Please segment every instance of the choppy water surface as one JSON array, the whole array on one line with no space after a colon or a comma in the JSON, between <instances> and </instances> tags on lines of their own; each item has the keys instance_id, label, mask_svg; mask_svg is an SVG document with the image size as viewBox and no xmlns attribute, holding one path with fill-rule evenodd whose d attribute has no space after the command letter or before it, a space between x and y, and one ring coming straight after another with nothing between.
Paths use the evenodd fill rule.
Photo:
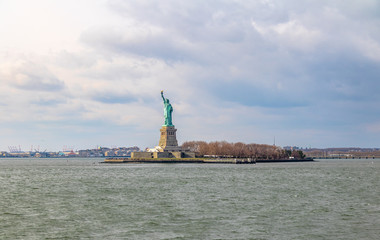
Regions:
<instances>
[{"instance_id":1,"label":"choppy water surface","mask_svg":"<svg viewBox=\"0 0 380 240\"><path fill-rule=\"evenodd\" d=\"M311 163L277 163L249 165L153 164L125 164L115 165L98 163L102 159L0 159L0 239L356 239L380 239L380 160L329 160Z\"/></svg>"}]
</instances>

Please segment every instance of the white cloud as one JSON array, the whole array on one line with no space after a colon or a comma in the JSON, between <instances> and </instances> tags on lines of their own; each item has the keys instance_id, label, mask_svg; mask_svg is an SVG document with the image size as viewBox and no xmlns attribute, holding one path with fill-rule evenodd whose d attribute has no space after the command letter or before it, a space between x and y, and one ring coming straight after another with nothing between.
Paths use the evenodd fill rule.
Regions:
<instances>
[{"instance_id":1,"label":"white cloud","mask_svg":"<svg viewBox=\"0 0 380 240\"><path fill-rule=\"evenodd\" d=\"M10 85L15 87L21 89L29 91L61 91L64 87L64 83L55 76L47 69L44 66L24 61L18 61L12 66L7 69L3 69L2 78L6 80Z\"/></svg>"},{"instance_id":2,"label":"white cloud","mask_svg":"<svg viewBox=\"0 0 380 240\"><path fill-rule=\"evenodd\" d=\"M377 134L380 133L380 122L377 122L373 123L367 124L366 123L365 128L368 132Z\"/></svg>"},{"instance_id":3,"label":"white cloud","mask_svg":"<svg viewBox=\"0 0 380 240\"><path fill-rule=\"evenodd\" d=\"M268 41L273 41L279 48L286 47L292 49L296 49L306 51L310 51L314 50L317 45L322 43L323 39L324 41L323 35L319 30L309 29L296 20L291 20L286 22L269 25L261 25L253 21L252 22L253 27Z\"/></svg>"},{"instance_id":4,"label":"white cloud","mask_svg":"<svg viewBox=\"0 0 380 240\"><path fill-rule=\"evenodd\" d=\"M375 61L380 62L380 40L376 40L367 36L356 36L352 38L355 45L356 45L358 49L364 56L369 58L370 59Z\"/></svg>"},{"instance_id":5,"label":"white cloud","mask_svg":"<svg viewBox=\"0 0 380 240\"><path fill-rule=\"evenodd\" d=\"M161 124L161 100L158 92L163 89L175 106L175 118L187 124L181 127L195 130L185 130L192 138L237 140L241 137L247 141L260 141L273 133L271 125L276 125L284 137L306 122L314 122L316 126L306 126L304 130L310 134L333 131L325 129L326 119L319 123L307 115L318 108L322 116L328 116L330 112L345 114L350 108L332 104L338 96L346 100L355 97L361 97L363 102L369 101L364 93L360 96L357 90L375 91L379 86L374 80L380 75L376 69L380 54L380 35L376 33L378 18L372 11L379 5L372 1L362 3L331 1L290 1L285 4L281 1L231 1L227 2L211 1L88 1L49 1L45 0L29 1L0 1L0 77L2 102L0 111L8 113L0 117L3 122L45 122L49 127L66 121L76 132L82 126L91 132L95 129L84 125L98 121L116 127L130 127L130 136L138 136L144 127L152 129ZM358 79L359 63L366 66L361 84ZM298 119L293 115L306 114ZM329 106L319 109L322 103Z\"/></svg>"}]
</instances>

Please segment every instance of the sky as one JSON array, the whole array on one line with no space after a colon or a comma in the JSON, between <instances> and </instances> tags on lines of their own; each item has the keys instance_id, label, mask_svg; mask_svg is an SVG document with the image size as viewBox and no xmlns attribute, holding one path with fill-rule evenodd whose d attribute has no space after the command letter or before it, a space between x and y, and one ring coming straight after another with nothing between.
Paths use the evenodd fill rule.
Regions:
<instances>
[{"instance_id":1,"label":"sky","mask_svg":"<svg viewBox=\"0 0 380 240\"><path fill-rule=\"evenodd\" d=\"M380 147L380 0L232 0L228 1L204 0L181 1L121 0L0 0L0 151L8 151L10 146L16 146L25 151L33 149L56 151L66 148L85 149L101 146L106 147L138 146L142 148L158 146L159 130L164 122L161 89L173 105L173 123L177 129L178 143L195 140L240 142L320 148L335 147Z\"/></svg>"}]
</instances>

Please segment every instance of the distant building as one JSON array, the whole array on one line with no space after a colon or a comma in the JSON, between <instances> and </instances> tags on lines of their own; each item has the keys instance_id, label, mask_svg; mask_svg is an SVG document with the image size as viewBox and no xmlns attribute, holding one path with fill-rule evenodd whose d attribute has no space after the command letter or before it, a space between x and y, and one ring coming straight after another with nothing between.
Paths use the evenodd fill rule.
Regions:
<instances>
[{"instance_id":1,"label":"distant building","mask_svg":"<svg viewBox=\"0 0 380 240\"><path fill-rule=\"evenodd\" d=\"M136 146L132 146L134 147L128 147L110 148L106 148L100 147L95 149L79 150L78 152L78 156L81 157L130 157L132 152L136 151L140 151L140 149Z\"/></svg>"},{"instance_id":2,"label":"distant building","mask_svg":"<svg viewBox=\"0 0 380 240\"><path fill-rule=\"evenodd\" d=\"M290 150L291 151L296 150L300 150L300 148L296 146L286 146L282 148L285 150Z\"/></svg>"}]
</instances>

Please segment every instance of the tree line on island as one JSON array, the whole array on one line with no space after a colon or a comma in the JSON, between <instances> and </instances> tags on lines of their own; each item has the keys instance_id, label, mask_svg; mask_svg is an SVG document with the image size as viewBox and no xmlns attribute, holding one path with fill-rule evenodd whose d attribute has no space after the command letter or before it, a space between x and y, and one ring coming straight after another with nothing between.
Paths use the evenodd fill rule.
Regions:
<instances>
[{"instance_id":1,"label":"tree line on island","mask_svg":"<svg viewBox=\"0 0 380 240\"><path fill-rule=\"evenodd\" d=\"M192 151L190 152L195 152L197 157L224 157L241 158L264 159L304 159L305 157L304 153L300 150L286 150L279 147L273 145L261 144L255 144L253 143L247 144L240 142L235 143L231 143L224 141L216 141L207 143L203 141L187 141L182 144L182 149Z\"/></svg>"}]
</instances>

